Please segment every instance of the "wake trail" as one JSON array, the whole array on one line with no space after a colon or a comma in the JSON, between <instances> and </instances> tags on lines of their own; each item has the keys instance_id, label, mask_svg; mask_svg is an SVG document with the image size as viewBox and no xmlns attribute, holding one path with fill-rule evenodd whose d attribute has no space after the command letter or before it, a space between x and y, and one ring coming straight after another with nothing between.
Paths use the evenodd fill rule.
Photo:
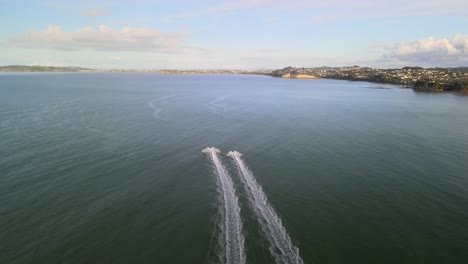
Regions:
<instances>
[{"instance_id":1,"label":"wake trail","mask_svg":"<svg viewBox=\"0 0 468 264\"><path fill-rule=\"evenodd\" d=\"M210 106L211 104L211 108L213 111L213 113L217 113L218 112L217 109L219 108L223 109L223 112L226 113L227 111L226 105L224 104L222 104L218 103L224 100L228 97L230 97L230 95L226 95L217 98L209 102Z\"/></svg>"},{"instance_id":2,"label":"wake trail","mask_svg":"<svg viewBox=\"0 0 468 264\"><path fill-rule=\"evenodd\" d=\"M148 106L153 109L153 116L158 119L166 121L168 119L165 119L160 116L160 112L162 111L162 108L157 107L155 104L156 102L164 100L176 96L174 95L169 95L154 99L148 102Z\"/></svg>"},{"instance_id":3,"label":"wake trail","mask_svg":"<svg viewBox=\"0 0 468 264\"><path fill-rule=\"evenodd\" d=\"M242 154L236 151L230 151L227 155L233 159L238 169L240 176L245 188L249 200L262 229L270 244L270 251L277 263L304 264L299 254L299 249L293 245L291 239L283 225L281 220L270 204L260 185L256 181L252 173L241 158Z\"/></svg>"},{"instance_id":4,"label":"wake trail","mask_svg":"<svg viewBox=\"0 0 468 264\"><path fill-rule=\"evenodd\" d=\"M213 147L209 147L202 150L202 152L207 153L214 167L214 171L217 177L217 183L220 194L221 203L223 208L221 208L222 221L221 228L221 237L220 242L223 255L219 256L221 261L226 264L244 264L246 260L244 245L245 238L242 232L242 225L240 213L240 209L233 182L218 157L220 150Z\"/></svg>"}]
</instances>

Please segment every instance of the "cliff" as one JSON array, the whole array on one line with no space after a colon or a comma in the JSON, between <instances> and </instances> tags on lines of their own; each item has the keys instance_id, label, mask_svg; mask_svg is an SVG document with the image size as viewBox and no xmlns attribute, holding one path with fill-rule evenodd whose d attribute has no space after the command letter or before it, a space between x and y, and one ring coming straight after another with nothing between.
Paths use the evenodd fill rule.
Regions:
<instances>
[{"instance_id":1,"label":"cliff","mask_svg":"<svg viewBox=\"0 0 468 264\"><path fill-rule=\"evenodd\" d=\"M294 78L300 76L306 76L310 78L339 79L342 80L361 81L402 85L411 87L416 91L447 92L454 92L468 94L468 68L433 68L411 67L404 67L400 69L375 69L367 67L351 66L353 67L331 67L303 68L287 67L283 69L273 71L270 76L286 78Z\"/></svg>"},{"instance_id":2,"label":"cliff","mask_svg":"<svg viewBox=\"0 0 468 264\"><path fill-rule=\"evenodd\" d=\"M316 76L312 74L304 68L298 68L288 67L283 69L277 70L271 72L271 75L275 77L287 78L302 79L313 79L317 78Z\"/></svg>"}]
</instances>

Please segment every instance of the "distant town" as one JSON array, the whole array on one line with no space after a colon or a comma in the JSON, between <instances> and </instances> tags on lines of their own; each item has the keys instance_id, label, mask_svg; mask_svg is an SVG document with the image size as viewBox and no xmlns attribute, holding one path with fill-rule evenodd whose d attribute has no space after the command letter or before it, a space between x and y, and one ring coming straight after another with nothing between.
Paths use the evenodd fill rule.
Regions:
<instances>
[{"instance_id":1,"label":"distant town","mask_svg":"<svg viewBox=\"0 0 468 264\"><path fill-rule=\"evenodd\" d=\"M257 70L215 69L200 69L188 70L166 69L98 69L88 68L69 66L35 66L13 65L7 66L0 66L0 72L116 72L133 73L137 72L146 73L174 74L244 74L267 75L271 75L272 71L271 69L265 70Z\"/></svg>"},{"instance_id":2,"label":"distant town","mask_svg":"<svg viewBox=\"0 0 468 264\"><path fill-rule=\"evenodd\" d=\"M220 69L204 70L200 69L194 70L149 69L148 70L130 69L95 69L79 67L28 66L13 65L11 66L0 66L0 72L150 72L164 74L247 74L266 75L276 77L302 79L313 79L317 78L328 79L334 79L354 81L360 81L401 85L412 88L416 91L447 92L454 92L468 94L468 67L452 68L433 68L411 67L404 67L400 69L377 69L366 67L355 66L349 67L321 67L311 68L289 67L277 70L230 70Z\"/></svg>"},{"instance_id":3,"label":"distant town","mask_svg":"<svg viewBox=\"0 0 468 264\"><path fill-rule=\"evenodd\" d=\"M464 93L468 93L468 67L454 68L433 68L411 67L406 67L399 69L376 69L365 67L353 66L351 67L331 67L303 68L289 67L279 70L272 71L271 75L276 77L291 78L313 78L336 79L355 81L362 81L380 83L394 84L407 86L419 91L431 91L435 92L444 91L450 91Z\"/></svg>"}]
</instances>

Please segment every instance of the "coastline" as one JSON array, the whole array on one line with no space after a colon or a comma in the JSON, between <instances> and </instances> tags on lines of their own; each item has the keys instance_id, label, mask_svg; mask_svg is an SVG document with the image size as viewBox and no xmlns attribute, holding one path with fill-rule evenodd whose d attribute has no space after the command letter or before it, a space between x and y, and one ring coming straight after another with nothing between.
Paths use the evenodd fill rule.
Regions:
<instances>
[{"instance_id":1,"label":"coastline","mask_svg":"<svg viewBox=\"0 0 468 264\"><path fill-rule=\"evenodd\" d=\"M447 92L468 95L468 67L452 68L433 68L411 67L404 67L400 69L380 69L356 66L346 67L328 67L306 68L287 67L282 69L275 70L267 69L247 70L229 69L194 69L188 70L166 69L98 69L70 66L59 67L53 66L36 66L11 65L7 66L0 66L0 72L33 73L146 73L169 74L235 74L258 75L268 76L289 79L326 79L356 81L375 83L399 85L410 88L418 92L432 92L443 93Z\"/></svg>"},{"instance_id":2,"label":"coastline","mask_svg":"<svg viewBox=\"0 0 468 264\"><path fill-rule=\"evenodd\" d=\"M313 76L317 78L356 81L361 81L373 83L392 84L410 87L415 91L440 92L454 92L462 94L468 94L468 67L450 68L433 68L411 67L406 67L395 69L382 69L356 66L344 67L330 67L302 68L292 67L290 66L285 68L273 71L270 76L284 78L290 78L296 76Z\"/></svg>"},{"instance_id":3,"label":"coastline","mask_svg":"<svg viewBox=\"0 0 468 264\"><path fill-rule=\"evenodd\" d=\"M289 74L285 74L281 76L281 78L298 79L317 79L317 77L312 75L304 74L293 74L287 73Z\"/></svg>"},{"instance_id":4,"label":"coastline","mask_svg":"<svg viewBox=\"0 0 468 264\"><path fill-rule=\"evenodd\" d=\"M353 82L364 82L378 84L394 85L397 86L402 87L406 89L411 89L415 92L422 93L448 93L460 95L464 95L468 96L468 91L464 90L460 91L446 91L438 89L431 90L427 90L417 89L414 86L406 84L402 84L387 82L380 82L368 80L355 80L351 79L335 78L324 78L313 76L304 75L306 76L306 77L299 75L298 77L298 75L291 77L289 75L281 76L272 76L274 75L270 76L275 78L294 79L320 79L337 80Z\"/></svg>"}]
</instances>

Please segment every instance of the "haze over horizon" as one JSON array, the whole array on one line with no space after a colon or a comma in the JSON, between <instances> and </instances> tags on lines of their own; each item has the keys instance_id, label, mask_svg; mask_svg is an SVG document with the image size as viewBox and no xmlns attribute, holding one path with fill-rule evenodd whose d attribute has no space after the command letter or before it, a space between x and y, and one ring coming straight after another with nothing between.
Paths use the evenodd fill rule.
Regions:
<instances>
[{"instance_id":1,"label":"haze over horizon","mask_svg":"<svg viewBox=\"0 0 468 264\"><path fill-rule=\"evenodd\" d=\"M468 66L468 2L459 0L405 1L400 0L316 1L292 0L287 2L275 0L199 1L153 1L145 0L129 1L119 0L110 2L102 1L22 1L0 0L0 20L4 26L0 32L0 60L2 65L38 65L59 66L72 65L96 68L132 68L136 69L157 68L195 69L208 68L233 69L280 68L290 65L307 67L356 65L385 68L406 66L443 67Z\"/></svg>"}]
</instances>

